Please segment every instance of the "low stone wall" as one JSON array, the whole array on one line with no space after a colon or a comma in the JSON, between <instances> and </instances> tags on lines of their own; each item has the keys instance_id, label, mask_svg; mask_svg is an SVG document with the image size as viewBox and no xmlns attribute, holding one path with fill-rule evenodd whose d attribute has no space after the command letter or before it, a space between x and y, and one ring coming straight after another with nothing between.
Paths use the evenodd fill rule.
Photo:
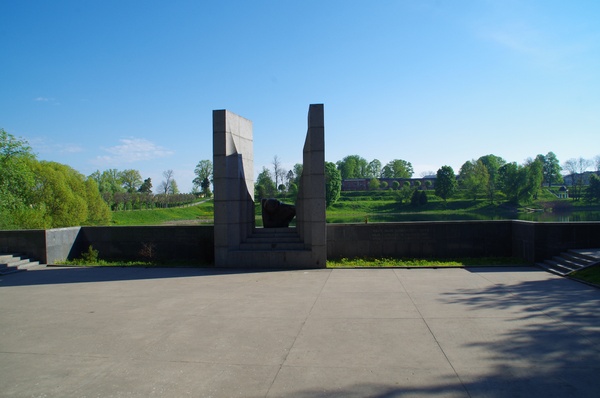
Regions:
<instances>
[{"instance_id":1,"label":"low stone wall","mask_svg":"<svg viewBox=\"0 0 600 398\"><path fill-rule=\"evenodd\" d=\"M2 230L0 233L0 253L15 253L22 254L34 260L46 262L46 245L45 230Z\"/></svg>"},{"instance_id":2,"label":"low stone wall","mask_svg":"<svg viewBox=\"0 0 600 398\"><path fill-rule=\"evenodd\" d=\"M545 223L511 220L491 221L408 222L361 224L327 224L327 255L329 259L361 257L395 257L436 258L497 256L502 257L520 257L531 263L547 259L569 249L600 248L600 222ZM79 227L43 230L0 231L0 252L13 253L18 252L50 265L58 260L77 258L91 245L100 252L100 258L120 260L140 260L142 249L151 247L157 260L198 264L214 264L214 226L141 226L137 227Z\"/></svg>"},{"instance_id":3,"label":"low stone wall","mask_svg":"<svg viewBox=\"0 0 600 398\"><path fill-rule=\"evenodd\" d=\"M78 238L78 247L84 252L90 244L99 252L100 258L122 260L138 260L143 259L142 251L152 248L155 260L168 260L172 262L192 262L196 264L212 264L214 260L214 228L210 226L157 226L117 227L83 227Z\"/></svg>"},{"instance_id":4,"label":"low stone wall","mask_svg":"<svg viewBox=\"0 0 600 398\"><path fill-rule=\"evenodd\" d=\"M548 259L570 249L583 249L600 248L600 222L578 222L558 223L513 221L513 252L515 256L519 256L531 262L536 262Z\"/></svg>"},{"instance_id":5,"label":"low stone wall","mask_svg":"<svg viewBox=\"0 0 600 398\"><path fill-rule=\"evenodd\" d=\"M512 256L512 221L508 220L501 221L460 221L438 222L410 222L388 223L358 224L331 224L327 226L327 241L328 258L332 259L360 257L393 257L416 258L484 257L489 256L508 257Z\"/></svg>"}]
</instances>

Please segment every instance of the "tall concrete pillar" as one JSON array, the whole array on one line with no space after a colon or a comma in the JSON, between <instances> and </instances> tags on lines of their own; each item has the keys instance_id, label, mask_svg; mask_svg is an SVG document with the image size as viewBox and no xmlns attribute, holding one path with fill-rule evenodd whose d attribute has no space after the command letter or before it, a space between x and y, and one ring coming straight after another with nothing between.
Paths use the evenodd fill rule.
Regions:
<instances>
[{"instance_id":1,"label":"tall concrete pillar","mask_svg":"<svg viewBox=\"0 0 600 398\"><path fill-rule=\"evenodd\" d=\"M297 211L297 227L299 235L311 252L311 265L325 267L327 250L326 245L326 216L325 209L326 205L325 190L325 155L324 132L324 109L323 104L310 104L308 118L308 129L303 152L303 170L300 182L298 198L296 203Z\"/></svg>"},{"instance_id":2,"label":"tall concrete pillar","mask_svg":"<svg viewBox=\"0 0 600 398\"><path fill-rule=\"evenodd\" d=\"M252 122L227 110L214 110L213 115L213 149L215 225L215 262L216 266L229 265L228 256L229 251L239 249L240 245L247 236L251 234L254 227L254 221L253 144Z\"/></svg>"}]
</instances>

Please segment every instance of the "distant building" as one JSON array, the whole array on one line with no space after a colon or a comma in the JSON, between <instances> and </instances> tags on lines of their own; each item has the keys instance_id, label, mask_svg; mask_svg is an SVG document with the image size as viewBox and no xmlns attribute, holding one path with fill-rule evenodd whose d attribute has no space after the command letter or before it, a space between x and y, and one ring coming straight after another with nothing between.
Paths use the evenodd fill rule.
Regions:
<instances>
[{"instance_id":1,"label":"distant building","mask_svg":"<svg viewBox=\"0 0 600 398\"><path fill-rule=\"evenodd\" d=\"M407 181L411 188L417 187L421 189L434 189L435 187L436 176L434 175L418 178L378 178L380 184L386 183L387 185L385 189L393 188L394 182L399 182L399 189L403 187ZM365 191L369 190L369 185L370 179L366 178L355 178L353 179L346 179L342 180L342 191Z\"/></svg>"},{"instance_id":2,"label":"distant building","mask_svg":"<svg viewBox=\"0 0 600 398\"><path fill-rule=\"evenodd\" d=\"M567 186L572 186L576 184L574 183L578 183L580 178L582 179L582 185L589 185L589 183L590 175L594 174L600 176L600 172L596 171L597 172L591 171L586 171L586 172L579 174L580 173L571 175L571 174L563 176L563 181L566 187Z\"/></svg>"},{"instance_id":3,"label":"distant building","mask_svg":"<svg viewBox=\"0 0 600 398\"><path fill-rule=\"evenodd\" d=\"M568 197L568 191L567 187L563 185L563 186L560 187L558 191L558 198L563 199L567 199Z\"/></svg>"}]
</instances>

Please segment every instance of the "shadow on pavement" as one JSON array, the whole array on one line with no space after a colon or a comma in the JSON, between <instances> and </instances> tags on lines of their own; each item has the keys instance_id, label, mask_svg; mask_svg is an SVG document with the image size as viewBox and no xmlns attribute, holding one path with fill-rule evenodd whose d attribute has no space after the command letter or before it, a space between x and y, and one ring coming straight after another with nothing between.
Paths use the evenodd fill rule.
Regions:
<instances>
[{"instance_id":1,"label":"shadow on pavement","mask_svg":"<svg viewBox=\"0 0 600 398\"><path fill-rule=\"evenodd\" d=\"M6 275L0 275L0 287L57 284L102 282L170 278L175 278L222 275L246 273L264 272L268 270L251 270L183 267L179 268L115 267L49 267L41 270L19 272Z\"/></svg>"}]
</instances>

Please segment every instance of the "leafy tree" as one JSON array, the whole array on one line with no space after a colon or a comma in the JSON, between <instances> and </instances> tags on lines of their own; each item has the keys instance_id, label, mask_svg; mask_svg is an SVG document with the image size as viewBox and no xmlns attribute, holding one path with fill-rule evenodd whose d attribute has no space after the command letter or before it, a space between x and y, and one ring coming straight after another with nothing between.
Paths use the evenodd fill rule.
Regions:
<instances>
[{"instance_id":1,"label":"leafy tree","mask_svg":"<svg viewBox=\"0 0 600 398\"><path fill-rule=\"evenodd\" d=\"M44 209L44 223L46 228L50 228L65 227L85 224L88 218L87 194L84 177L79 173L68 166L53 162L44 161L36 163L36 203Z\"/></svg>"},{"instance_id":2,"label":"leafy tree","mask_svg":"<svg viewBox=\"0 0 600 398\"><path fill-rule=\"evenodd\" d=\"M299 186L300 182L300 179L302 175L303 169L303 164L299 163L298 163L294 165L293 169L294 175L294 179L293 183Z\"/></svg>"},{"instance_id":3,"label":"leafy tree","mask_svg":"<svg viewBox=\"0 0 600 398\"><path fill-rule=\"evenodd\" d=\"M178 186L175 179L172 179L170 186L169 192L167 192L171 195L175 195L180 194L180 192L178 188Z\"/></svg>"},{"instance_id":4,"label":"leafy tree","mask_svg":"<svg viewBox=\"0 0 600 398\"><path fill-rule=\"evenodd\" d=\"M214 170L212 162L209 160L202 160L198 162L194 172L196 176L193 180L193 184L195 188L200 188L201 192L208 198L211 194L210 189L210 185L213 179L213 172ZM206 180L210 181L207 186Z\"/></svg>"},{"instance_id":5,"label":"leafy tree","mask_svg":"<svg viewBox=\"0 0 600 398\"><path fill-rule=\"evenodd\" d=\"M595 174L591 174L590 177L589 184L585 191L584 200L588 202L600 202L600 177Z\"/></svg>"},{"instance_id":6,"label":"leafy tree","mask_svg":"<svg viewBox=\"0 0 600 398\"><path fill-rule=\"evenodd\" d=\"M543 171L543 162L538 157L532 162L525 166L526 178L526 184L523 188L520 194L520 200L526 203L530 202L534 199L537 199L543 183L544 174Z\"/></svg>"},{"instance_id":7,"label":"leafy tree","mask_svg":"<svg viewBox=\"0 0 600 398\"><path fill-rule=\"evenodd\" d=\"M330 162L325 162L325 184L326 204L326 208L332 205L339 199L341 190L342 181L341 174L334 163Z\"/></svg>"},{"instance_id":8,"label":"leafy tree","mask_svg":"<svg viewBox=\"0 0 600 398\"><path fill-rule=\"evenodd\" d=\"M262 171L258 174L255 186L255 196L257 200L264 198L274 197L276 193L276 187L269 170L263 167Z\"/></svg>"},{"instance_id":9,"label":"leafy tree","mask_svg":"<svg viewBox=\"0 0 600 398\"><path fill-rule=\"evenodd\" d=\"M457 187L456 177L453 170L450 166L442 166L437 172L436 177L435 194L439 197L443 199L446 204L447 199L451 197L454 193Z\"/></svg>"},{"instance_id":10,"label":"leafy tree","mask_svg":"<svg viewBox=\"0 0 600 398\"><path fill-rule=\"evenodd\" d=\"M521 172L520 167L515 161L510 163L507 163L500 167L498 171L498 183L499 187L506 196L508 202L518 203L519 193L520 187L525 184L524 178L524 174Z\"/></svg>"},{"instance_id":11,"label":"leafy tree","mask_svg":"<svg viewBox=\"0 0 600 398\"><path fill-rule=\"evenodd\" d=\"M382 170L382 176L386 178L411 178L414 172L413 167L411 163L407 161L399 159L394 159L385 165Z\"/></svg>"},{"instance_id":12,"label":"leafy tree","mask_svg":"<svg viewBox=\"0 0 600 398\"><path fill-rule=\"evenodd\" d=\"M489 183L489 174L487 169L481 160L472 160L464 163L459 172L459 177L460 185L472 196L473 200L476 200L479 193L484 192Z\"/></svg>"},{"instance_id":13,"label":"leafy tree","mask_svg":"<svg viewBox=\"0 0 600 398\"><path fill-rule=\"evenodd\" d=\"M367 173L366 178L380 178L381 176L382 169L382 165L380 161L377 159L375 159L368 163L367 168Z\"/></svg>"},{"instance_id":14,"label":"leafy tree","mask_svg":"<svg viewBox=\"0 0 600 398\"><path fill-rule=\"evenodd\" d=\"M543 168L543 180L549 187L553 184L562 182L562 177L560 173L562 169L556 156L553 152L549 152L545 155L538 154L536 158L542 162Z\"/></svg>"},{"instance_id":15,"label":"leafy tree","mask_svg":"<svg viewBox=\"0 0 600 398\"><path fill-rule=\"evenodd\" d=\"M498 177L499 169L507 162L502 158L495 155L490 154L480 157L479 160L483 163L487 170L489 177L488 184L486 190L487 196L491 203L494 203L495 197L498 181Z\"/></svg>"},{"instance_id":16,"label":"leafy tree","mask_svg":"<svg viewBox=\"0 0 600 398\"><path fill-rule=\"evenodd\" d=\"M403 203L411 198L412 192L411 188L410 188L409 184L403 184L401 189L398 191L396 199L398 202Z\"/></svg>"},{"instance_id":17,"label":"leafy tree","mask_svg":"<svg viewBox=\"0 0 600 398\"><path fill-rule=\"evenodd\" d=\"M201 189L205 197L210 198L212 195L212 193L210 189L210 185L211 183L208 177L207 177L202 181L201 188Z\"/></svg>"},{"instance_id":18,"label":"leafy tree","mask_svg":"<svg viewBox=\"0 0 600 398\"><path fill-rule=\"evenodd\" d=\"M151 178L146 178L140 186L138 190L138 192L146 194L151 194L152 192L152 183Z\"/></svg>"},{"instance_id":19,"label":"leafy tree","mask_svg":"<svg viewBox=\"0 0 600 398\"><path fill-rule=\"evenodd\" d=\"M337 168L340 172L343 181L345 179L358 178L367 178L367 168L368 164L366 160L358 155L350 155L341 160L337 162Z\"/></svg>"},{"instance_id":20,"label":"leafy tree","mask_svg":"<svg viewBox=\"0 0 600 398\"><path fill-rule=\"evenodd\" d=\"M119 176L123 187L127 192L132 193L138 191L138 190L142 183L142 179L139 171L132 169L127 169L119 173Z\"/></svg>"},{"instance_id":21,"label":"leafy tree","mask_svg":"<svg viewBox=\"0 0 600 398\"><path fill-rule=\"evenodd\" d=\"M86 224L95 225L105 225L110 221L111 217L110 210L108 206L101 196L99 192L97 184L95 180L88 177L85 181L86 200L88 211L88 219L86 220Z\"/></svg>"},{"instance_id":22,"label":"leafy tree","mask_svg":"<svg viewBox=\"0 0 600 398\"><path fill-rule=\"evenodd\" d=\"M33 207L34 203L33 192L35 184L33 166L36 161L27 142L8 133L4 129L0 129L0 229L39 228L41 223L39 209Z\"/></svg>"},{"instance_id":23,"label":"leafy tree","mask_svg":"<svg viewBox=\"0 0 600 398\"><path fill-rule=\"evenodd\" d=\"M411 199L411 205L416 206L418 206L420 202L420 192L418 189L414 189L412 192Z\"/></svg>"},{"instance_id":24,"label":"leafy tree","mask_svg":"<svg viewBox=\"0 0 600 398\"><path fill-rule=\"evenodd\" d=\"M369 190L378 190L380 187L380 181L376 178L372 178L369 182L368 186Z\"/></svg>"}]
</instances>

